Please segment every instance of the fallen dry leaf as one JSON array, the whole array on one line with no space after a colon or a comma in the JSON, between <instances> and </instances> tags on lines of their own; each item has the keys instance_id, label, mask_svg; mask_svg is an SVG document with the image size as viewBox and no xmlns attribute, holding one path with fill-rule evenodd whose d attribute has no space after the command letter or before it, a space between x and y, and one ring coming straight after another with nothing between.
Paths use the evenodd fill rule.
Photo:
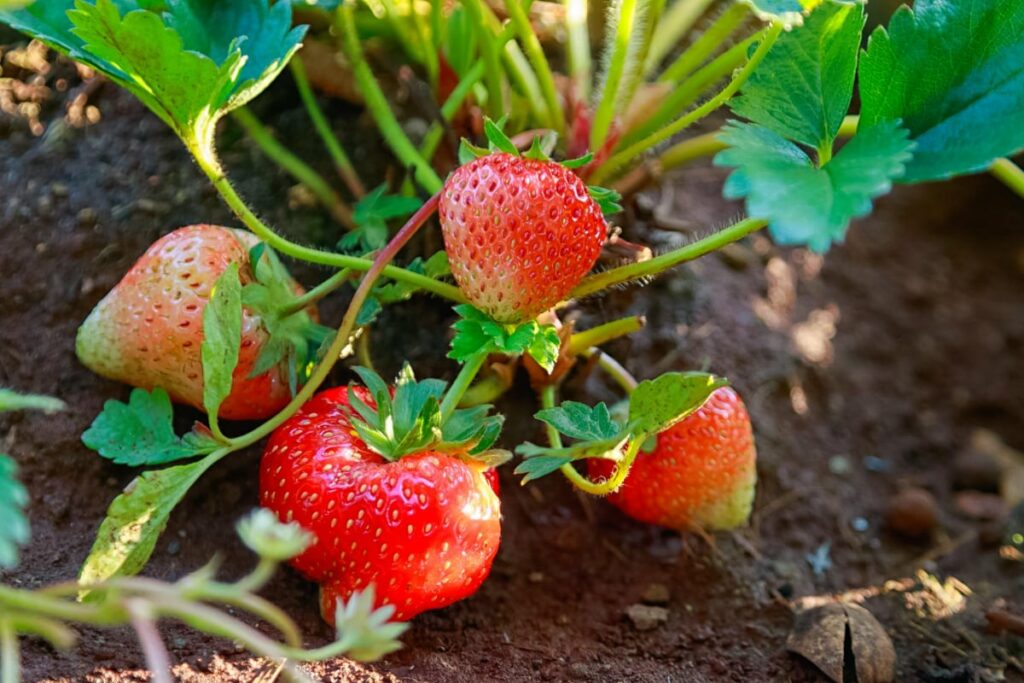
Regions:
<instances>
[{"instance_id":1,"label":"fallen dry leaf","mask_svg":"<svg viewBox=\"0 0 1024 683\"><path fill-rule=\"evenodd\" d=\"M892 642L885 630L869 611L859 605L831 603L800 613L797 617L794 627L787 640L787 649L803 657L812 663L835 683L844 683L844 672L849 668L856 672L856 680L860 683L886 683L893 681L896 657Z\"/></svg>"}]
</instances>

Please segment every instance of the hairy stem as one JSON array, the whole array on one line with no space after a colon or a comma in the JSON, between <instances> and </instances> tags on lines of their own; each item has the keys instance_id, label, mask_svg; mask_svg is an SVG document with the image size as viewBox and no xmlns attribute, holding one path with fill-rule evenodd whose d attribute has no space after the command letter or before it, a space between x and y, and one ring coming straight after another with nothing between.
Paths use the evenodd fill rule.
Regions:
<instances>
[{"instance_id":1,"label":"hairy stem","mask_svg":"<svg viewBox=\"0 0 1024 683\"><path fill-rule=\"evenodd\" d=\"M612 321L571 335L567 344L568 352L572 355L578 355L586 353L592 347L599 346L612 340L639 331L646 323L644 316L631 316Z\"/></svg>"},{"instance_id":2,"label":"hairy stem","mask_svg":"<svg viewBox=\"0 0 1024 683\"><path fill-rule=\"evenodd\" d=\"M317 365L308 381L285 408L272 418L250 432L232 440L232 448L239 449L251 445L268 435L298 410L317 390L326 379L344 349L349 343L356 326L356 320L375 283L398 252L436 210L440 196L436 193L411 217L403 227L378 254L356 290L335 336L321 362Z\"/></svg>"},{"instance_id":3,"label":"hairy stem","mask_svg":"<svg viewBox=\"0 0 1024 683\"><path fill-rule=\"evenodd\" d=\"M291 301L280 309L278 315L283 318L304 310L340 287L352 277L352 271L348 269L341 269L319 284Z\"/></svg>"},{"instance_id":4,"label":"hairy stem","mask_svg":"<svg viewBox=\"0 0 1024 683\"><path fill-rule=\"evenodd\" d=\"M708 28L663 71L658 80L662 82L680 82L698 68L702 63L722 46L747 17L749 12L747 6L737 2L716 18Z\"/></svg>"},{"instance_id":5,"label":"hairy stem","mask_svg":"<svg viewBox=\"0 0 1024 683\"><path fill-rule=\"evenodd\" d=\"M620 104L619 87L625 73L631 47L631 41L637 12L638 0L621 0L617 16L614 21L615 33L611 40L611 45L605 49L611 49L611 56L594 116L590 133L590 150L598 150L602 148Z\"/></svg>"},{"instance_id":6,"label":"hairy stem","mask_svg":"<svg viewBox=\"0 0 1024 683\"><path fill-rule=\"evenodd\" d=\"M625 481L640 449L644 439L639 436L634 436L630 440L622 460L616 463L615 473L609 478L601 482L594 482L583 476L570 465L563 466L562 471L576 487L585 492L597 496L606 496L618 490ZM571 470L572 475L568 474L566 470Z\"/></svg>"},{"instance_id":7,"label":"hairy stem","mask_svg":"<svg viewBox=\"0 0 1024 683\"><path fill-rule=\"evenodd\" d=\"M562 0L565 7L565 25L568 48L568 64L569 74L574 84L576 97L584 103L589 99L591 86L592 68L591 49L588 22L588 0Z\"/></svg>"},{"instance_id":8,"label":"hairy stem","mask_svg":"<svg viewBox=\"0 0 1024 683\"><path fill-rule=\"evenodd\" d=\"M259 219L237 193L216 159L204 154L197 145L189 145L190 149L198 164L218 191L225 202L236 214L246 227L270 247L283 254L295 259L337 268L348 268L355 271L363 272L372 268L373 260L319 250L294 243L275 232ZM465 298L458 288L418 273L389 265L384 271L385 276L420 288L457 303L465 303Z\"/></svg>"},{"instance_id":9,"label":"hairy stem","mask_svg":"<svg viewBox=\"0 0 1024 683\"><path fill-rule=\"evenodd\" d=\"M1002 182L1013 191L1024 198L1024 170L1008 158L1001 158L994 161L990 168L990 173Z\"/></svg>"},{"instance_id":10,"label":"hairy stem","mask_svg":"<svg viewBox=\"0 0 1024 683\"><path fill-rule=\"evenodd\" d=\"M524 50L536 73L549 116L548 125L561 134L565 133L565 116L556 89L552 72L539 40L531 25L525 10L518 0L505 0L505 5L511 22L523 43Z\"/></svg>"},{"instance_id":11,"label":"hairy stem","mask_svg":"<svg viewBox=\"0 0 1024 683\"><path fill-rule=\"evenodd\" d=\"M14 626L7 617L0 619L0 683L20 683L20 650L18 637Z\"/></svg>"},{"instance_id":12,"label":"hairy stem","mask_svg":"<svg viewBox=\"0 0 1024 683\"><path fill-rule=\"evenodd\" d=\"M365 187L359 177L351 161L333 132L310 86L305 67L301 59L293 58L289 63L292 75L301 99L315 128L330 156L340 177L355 197L362 198L366 193Z\"/></svg>"},{"instance_id":13,"label":"hairy stem","mask_svg":"<svg viewBox=\"0 0 1024 683\"><path fill-rule=\"evenodd\" d=\"M666 270L704 255L718 249L766 226L769 221L759 218L747 218L700 240L665 253L649 260L629 264L615 268L587 277L572 291L571 296L575 298L583 297L622 283L659 274Z\"/></svg>"},{"instance_id":14,"label":"hairy stem","mask_svg":"<svg viewBox=\"0 0 1024 683\"><path fill-rule=\"evenodd\" d=\"M150 615L148 605L140 600L131 600L128 604L128 611L131 624L136 633L154 683L174 683L171 674L171 663L165 646L156 625Z\"/></svg>"},{"instance_id":15,"label":"hairy stem","mask_svg":"<svg viewBox=\"0 0 1024 683\"><path fill-rule=\"evenodd\" d=\"M488 353L477 353L466 360L458 375L446 393L440 407L442 423L451 417L468 389L487 359Z\"/></svg>"},{"instance_id":16,"label":"hairy stem","mask_svg":"<svg viewBox=\"0 0 1024 683\"><path fill-rule=\"evenodd\" d=\"M666 127L614 155L596 171L592 178L592 183L599 184L642 153L672 137L716 110L731 98L746 81L760 63L783 30L782 23L774 23L766 31L763 39L745 66L739 71L725 88L705 103Z\"/></svg>"},{"instance_id":17,"label":"hairy stem","mask_svg":"<svg viewBox=\"0 0 1024 683\"><path fill-rule=\"evenodd\" d=\"M714 0L677 0L664 15L655 29L648 55L643 68L646 76L653 73L661 62L683 39L696 22L704 13Z\"/></svg>"},{"instance_id":18,"label":"hairy stem","mask_svg":"<svg viewBox=\"0 0 1024 683\"><path fill-rule=\"evenodd\" d=\"M266 155L311 191L336 220L348 228L354 228L354 223L350 209L324 179L319 174L280 143L249 109L242 107L232 111L232 116Z\"/></svg>"},{"instance_id":19,"label":"hairy stem","mask_svg":"<svg viewBox=\"0 0 1024 683\"><path fill-rule=\"evenodd\" d=\"M339 5L335 15L337 31L341 38L342 45L368 109L376 122L384 139L403 165L412 169L416 181L430 193L437 193L441 188L442 182L428 162L423 158L402 129L375 77L366 61L354 22L354 3L350 0L346 0Z\"/></svg>"}]
</instances>

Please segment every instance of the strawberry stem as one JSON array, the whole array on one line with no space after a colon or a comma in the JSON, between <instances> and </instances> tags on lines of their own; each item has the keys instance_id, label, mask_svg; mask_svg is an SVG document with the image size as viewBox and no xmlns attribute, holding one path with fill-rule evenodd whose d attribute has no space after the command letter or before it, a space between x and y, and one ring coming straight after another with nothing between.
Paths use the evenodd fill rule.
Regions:
<instances>
[{"instance_id":1,"label":"strawberry stem","mask_svg":"<svg viewBox=\"0 0 1024 683\"><path fill-rule=\"evenodd\" d=\"M637 388L638 382L632 374L618 361L613 357L606 353L593 347L586 355L590 357L597 354L597 361L599 366L629 395Z\"/></svg>"},{"instance_id":2,"label":"strawberry stem","mask_svg":"<svg viewBox=\"0 0 1024 683\"><path fill-rule=\"evenodd\" d=\"M296 56L291 59L289 63L292 75L301 99L316 130L333 161L339 175L348 188L356 198L362 198L367 192L351 161L333 132L310 86L304 64L301 59Z\"/></svg>"},{"instance_id":3,"label":"strawberry stem","mask_svg":"<svg viewBox=\"0 0 1024 683\"><path fill-rule=\"evenodd\" d=\"M649 260L625 265L585 278L571 293L572 298L583 297L622 283L656 275L671 268L709 253L767 226L768 220L759 218L747 218L698 241L670 251Z\"/></svg>"},{"instance_id":4,"label":"strawberry stem","mask_svg":"<svg viewBox=\"0 0 1024 683\"><path fill-rule=\"evenodd\" d=\"M568 344L568 352L572 355L589 354L590 347L596 347L623 336L631 334L643 328L646 323L645 316L639 315L615 320L571 335Z\"/></svg>"},{"instance_id":5,"label":"strawberry stem","mask_svg":"<svg viewBox=\"0 0 1024 683\"><path fill-rule=\"evenodd\" d=\"M355 227L351 210L323 177L276 139L251 111L244 106L232 111L232 116L266 155L311 191L336 220L350 230Z\"/></svg>"},{"instance_id":6,"label":"strawberry stem","mask_svg":"<svg viewBox=\"0 0 1024 683\"><path fill-rule=\"evenodd\" d=\"M316 367L307 382L286 407L272 418L246 434L232 440L232 448L239 449L251 445L268 435L296 412L317 390L324 381L348 344L355 329L358 316L375 283L398 252L436 211L440 195L435 194L413 215L392 239L378 254L354 294L340 326L323 359Z\"/></svg>"},{"instance_id":7,"label":"strawberry stem","mask_svg":"<svg viewBox=\"0 0 1024 683\"><path fill-rule=\"evenodd\" d=\"M742 86L764 58L785 27L781 22L775 22L762 34L763 38L747 63L722 90L699 107L669 125L615 154L596 171L591 179L593 183L599 185L639 155L667 140L712 113L728 101Z\"/></svg>"},{"instance_id":8,"label":"strawberry stem","mask_svg":"<svg viewBox=\"0 0 1024 683\"><path fill-rule=\"evenodd\" d=\"M442 424L452 416L470 385L482 367L488 356L487 352L479 352L468 358L454 381L446 393L440 407L441 419Z\"/></svg>"},{"instance_id":9,"label":"strawberry stem","mask_svg":"<svg viewBox=\"0 0 1024 683\"><path fill-rule=\"evenodd\" d=\"M989 170L992 175L1002 182L1010 189L1022 197L1024 197L1024 171L1012 161L1007 158L1001 158L994 161Z\"/></svg>"},{"instance_id":10,"label":"strawberry stem","mask_svg":"<svg viewBox=\"0 0 1024 683\"><path fill-rule=\"evenodd\" d=\"M341 269L327 279L305 293L295 298L279 310L278 315L282 318L301 312L337 289L350 279L353 275L351 269Z\"/></svg>"},{"instance_id":11,"label":"strawberry stem","mask_svg":"<svg viewBox=\"0 0 1024 683\"><path fill-rule=\"evenodd\" d=\"M370 259L329 252L304 246L293 242L278 234L259 219L237 193L216 158L203 152L199 146L190 143L189 149L198 164L226 203L250 231L278 252L299 260L341 269L346 268L361 272L369 270L374 263ZM465 299L458 287L439 281L425 275L389 265L383 272L386 277L412 285L457 303L464 303Z\"/></svg>"}]
</instances>

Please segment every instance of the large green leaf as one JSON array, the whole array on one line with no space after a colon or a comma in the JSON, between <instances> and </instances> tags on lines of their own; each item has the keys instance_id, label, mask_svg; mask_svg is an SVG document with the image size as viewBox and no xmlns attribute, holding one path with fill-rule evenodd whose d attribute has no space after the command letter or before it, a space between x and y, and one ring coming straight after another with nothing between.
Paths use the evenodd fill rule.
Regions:
<instances>
[{"instance_id":1,"label":"large green leaf","mask_svg":"<svg viewBox=\"0 0 1024 683\"><path fill-rule=\"evenodd\" d=\"M651 435L656 434L678 423L697 410L704 404L715 390L728 384L725 380L710 374L691 372L686 373L673 372L663 374L655 379L642 381L630 396L629 407L629 427L635 435Z\"/></svg>"},{"instance_id":2,"label":"large green leaf","mask_svg":"<svg viewBox=\"0 0 1024 683\"><path fill-rule=\"evenodd\" d=\"M893 17L887 29L879 28L873 33L861 61L860 90L862 103L861 126L870 126L883 121L901 120L917 144L912 161L908 165L902 182L918 182L985 170L997 157L1010 155L1024 149L1024 3L1019 0L916 0L913 11L903 6Z\"/></svg>"},{"instance_id":3,"label":"large green leaf","mask_svg":"<svg viewBox=\"0 0 1024 683\"><path fill-rule=\"evenodd\" d=\"M216 121L227 112L253 99L281 70L298 47L306 27L291 28L291 7L286 1L270 5L267 0L168 0L166 4L155 0L96 0L95 5L83 0L39 0L25 9L0 12L0 20L97 69L130 91L174 129L187 143L198 145L203 153L209 153Z\"/></svg>"},{"instance_id":4,"label":"large green leaf","mask_svg":"<svg viewBox=\"0 0 1024 683\"><path fill-rule=\"evenodd\" d=\"M910 159L913 143L907 139L907 132L893 121L860 131L825 167L817 168L804 151L769 129L756 125L731 122L719 138L731 147L716 155L716 165L737 167L726 182L724 193L729 198L745 198L748 214L768 219L772 238L783 245L805 245L816 251L826 251L833 242L842 240L850 221L870 212L873 198L890 191L892 181L903 173L905 163Z\"/></svg>"},{"instance_id":5,"label":"large green leaf","mask_svg":"<svg viewBox=\"0 0 1024 683\"><path fill-rule=\"evenodd\" d=\"M730 105L734 112L766 127L787 138L814 148L825 145L831 145L848 110L852 95L861 35L865 19L861 5L839 5L826 2L808 17L803 27L781 35Z\"/></svg>"}]
</instances>

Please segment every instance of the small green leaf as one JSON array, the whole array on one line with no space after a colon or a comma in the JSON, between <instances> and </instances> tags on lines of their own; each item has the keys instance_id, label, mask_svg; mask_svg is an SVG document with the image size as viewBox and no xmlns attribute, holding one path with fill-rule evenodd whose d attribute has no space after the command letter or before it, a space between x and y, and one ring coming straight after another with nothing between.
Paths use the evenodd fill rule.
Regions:
<instances>
[{"instance_id":1,"label":"small green leaf","mask_svg":"<svg viewBox=\"0 0 1024 683\"><path fill-rule=\"evenodd\" d=\"M702 406L716 389L728 385L724 379L706 373L682 373L675 372L664 374L653 380L647 380L640 383L630 397L629 410L629 426L634 435L648 435L661 432L684 419Z\"/></svg>"},{"instance_id":2,"label":"small green leaf","mask_svg":"<svg viewBox=\"0 0 1024 683\"><path fill-rule=\"evenodd\" d=\"M842 5L826 2L811 13L803 27L782 34L730 104L735 113L772 130L785 138L816 148L825 145L831 146L851 102L861 35L865 20L863 7L859 5Z\"/></svg>"},{"instance_id":3,"label":"small green leaf","mask_svg":"<svg viewBox=\"0 0 1024 683\"><path fill-rule=\"evenodd\" d=\"M111 504L98 532L96 540L80 572L80 582L86 585L104 581L113 577L134 575L143 568L154 550L157 539L166 527L171 511L183 498L191 486L222 456L219 452L196 462L146 472L135 478Z\"/></svg>"},{"instance_id":4,"label":"small green leaf","mask_svg":"<svg viewBox=\"0 0 1024 683\"><path fill-rule=\"evenodd\" d=\"M397 638L409 628L408 624L389 621L396 611L391 604L375 609L375 591L372 583L365 590L354 592L346 602L338 601L335 610L335 622L338 643L344 643L347 656L359 661L372 662L403 647Z\"/></svg>"},{"instance_id":5,"label":"small green leaf","mask_svg":"<svg viewBox=\"0 0 1024 683\"><path fill-rule=\"evenodd\" d=\"M419 198L386 194L388 185L382 184L358 201L353 210L353 219L357 227L345 235L339 243L339 248L344 251L356 251L364 253L382 248L388 239L388 221L409 216L422 206L422 202Z\"/></svg>"},{"instance_id":6,"label":"small green leaf","mask_svg":"<svg viewBox=\"0 0 1024 683\"><path fill-rule=\"evenodd\" d=\"M502 130L502 126L488 118L484 119L484 132L492 151L498 151L518 156L519 152L515 145Z\"/></svg>"},{"instance_id":7,"label":"small green leaf","mask_svg":"<svg viewBox=\"0 0 1024 683\"><path fill-rule=\"evenodd\" d=\"M826 251L832 243L843 239L850 221L870 213L873 198L890 190L893 179L901 176L914 144L907 140L907 132L894 122L886 123L861 131L824 167L817 169L805 152L769 129L756 125L730 122L718 138L730 146L715 157L715 165L737 167L725 183L724 194L730 198L746 198L747 214L769 219L769 230L777 243L787 245L805 245L818 252Z\"/></svg>"},{"instance_id":8,"label":"small green leaf","mask_svg":"<svg viewBox=\"0 0 1024 683\"><path fill-rule=\"evenodd\" d=\"M467 139L463 138L460 143L458 154L459 166L467 164L479 158L490 155L490 151L486 149L477 146L468 141Z\"/></svg>"},{"instance_id":9,"label":"small green leaf","mask_svg":"<svg viewBox=\"0 0 1024 683\"><path fill-rule=\"evenodd\" d=\"M576 169L584 167L592 161L594 157L592 153L589 152L584 155L573 159L565 160L561 161L560 164L565 167L571 169Z\"/></svg>"},{"instance_id":10,"label":"small green leaf","mask_svg":"<svg viewBox=\"0 0 1024 683\"><path fill-rule=\"evenodd\" d=\"M452 326L456 333L452 341L448 357L463 362L480 353L501 353L512 355L529 354L550 372L557 360L561 341L554 327L549 325L542 326L533 320L514 326L499 323L467 303L454 307L462 318Z\"/></svg>"},{"instance_id":11,"label":"small green leaf","mask_svg":"<svg viewBox=\"0 0 1024 683\"><path fill-rule=\"evenodd\" d=\"M574 439L595 441L616 438L620 432L620 427L613 421L607 405L602 402L592 407L582 403L573 401L565 401L556 407L542 410L536 413L535 417L557 429L560 433Z\"/></svg>"},{"instance_id":12,"label":"small green leaf","mask_svg":"<svg viewBox=\"0 0 1024 683\"><path fill-rule=\"evenodd\" d=\"M901 182L914 183L986 170L996 158L1024 151L1024 4L1018 0L917 0L912 10L904 6L894 14L887 29L879 28L872 33L860 67L861 127L867 127L900 119L917 145Z\"/></svg>"},{"instance_id":13,"label":"small green leaf","mask_svg":"<svg viewBox=\"0 0 1024 683\"><path fill-rule=\"evenodd\" d=\"M533 457L528 457L515 468L514 475L524 475L520 483L524 485L532 481L556 472L563 466L573 461L572 456L558 455L548 455L537 452ZM527 443L517 448L517 453L524 455L535 453L531 449L541 449L533 444Z\"/></svg>"},{"instance_id":14,"label":"small green leaf","mask_svg":"<svg viewBox=\"0 0 1024 683\"><path fill-rule=\"evenodd\" d=\"M0 388L0 412L20 410L40 410L50 414L67 408L65 404L58 399L42 395L20 394L8 389Z\"/></svg>"},{"instance_id":15,"label":"small green leaf","mask_svg":"<svg viewBox=\"0 0 1024 683\"><path fill-rule=\"evenodd\" d=\"M182 438L175 434L172 421L173 409L168 393L159 387L150 393L138 387L131 391L128 404L109 399L105 404L102 411L82 436L83 444L115 463L131 466L150 466L164 464L209 453L218 448L218 443L210 437L194 432Z\"/></svg>"},{"instance_id":16,"label":"small green leaf","mask_svg":"<svg viewBox=\"0 0 1024 683\"><path fill-rule=\"evenodd\" d=\"M241 340L242 314L242 300L238 264L232 262L218 279L203 312L203 340L201 344L201 355L204 381L203 394L204 407L210 416L216 416L221 404L231 392L233 374L238 362Z\"/></svg>"},{"instance_id":17,"label":"small green leaf","mask_svg":"<svg viewBox=\"0 0 1024 683\"><path fill-rule=\"evenodd\" d=\"M606 217L621 212L623 208L619 202L622 199L621 194L614 190L597 186L589 186L588 190L591 197L599 206Z\"/></svg>"},{"instance_id":18,"label":"small green leaf","mask_svg":"<svg viewBox=\"0 0 1024 683\"><path fill-rule=\"evenodd\" d=\"M13 568L18 563L18 547L27 543L30 533L29 524L24 513L24 509L28 502L27 492L17 478L17 468L13 460L0 453L0 568L7 569Z\"/></svg>"},{"instance_id":19,"label":"small green leaf","mask_svg":"<svg viewBox=\"0 0 1024 683\"><path fill-rule=\"evenodd\" d=\"M558 332L553 326L545 325L537 330L527 348L527 353L548 373L552 372L558 360L561 342Z\"/></svg>"}]
</instances>

